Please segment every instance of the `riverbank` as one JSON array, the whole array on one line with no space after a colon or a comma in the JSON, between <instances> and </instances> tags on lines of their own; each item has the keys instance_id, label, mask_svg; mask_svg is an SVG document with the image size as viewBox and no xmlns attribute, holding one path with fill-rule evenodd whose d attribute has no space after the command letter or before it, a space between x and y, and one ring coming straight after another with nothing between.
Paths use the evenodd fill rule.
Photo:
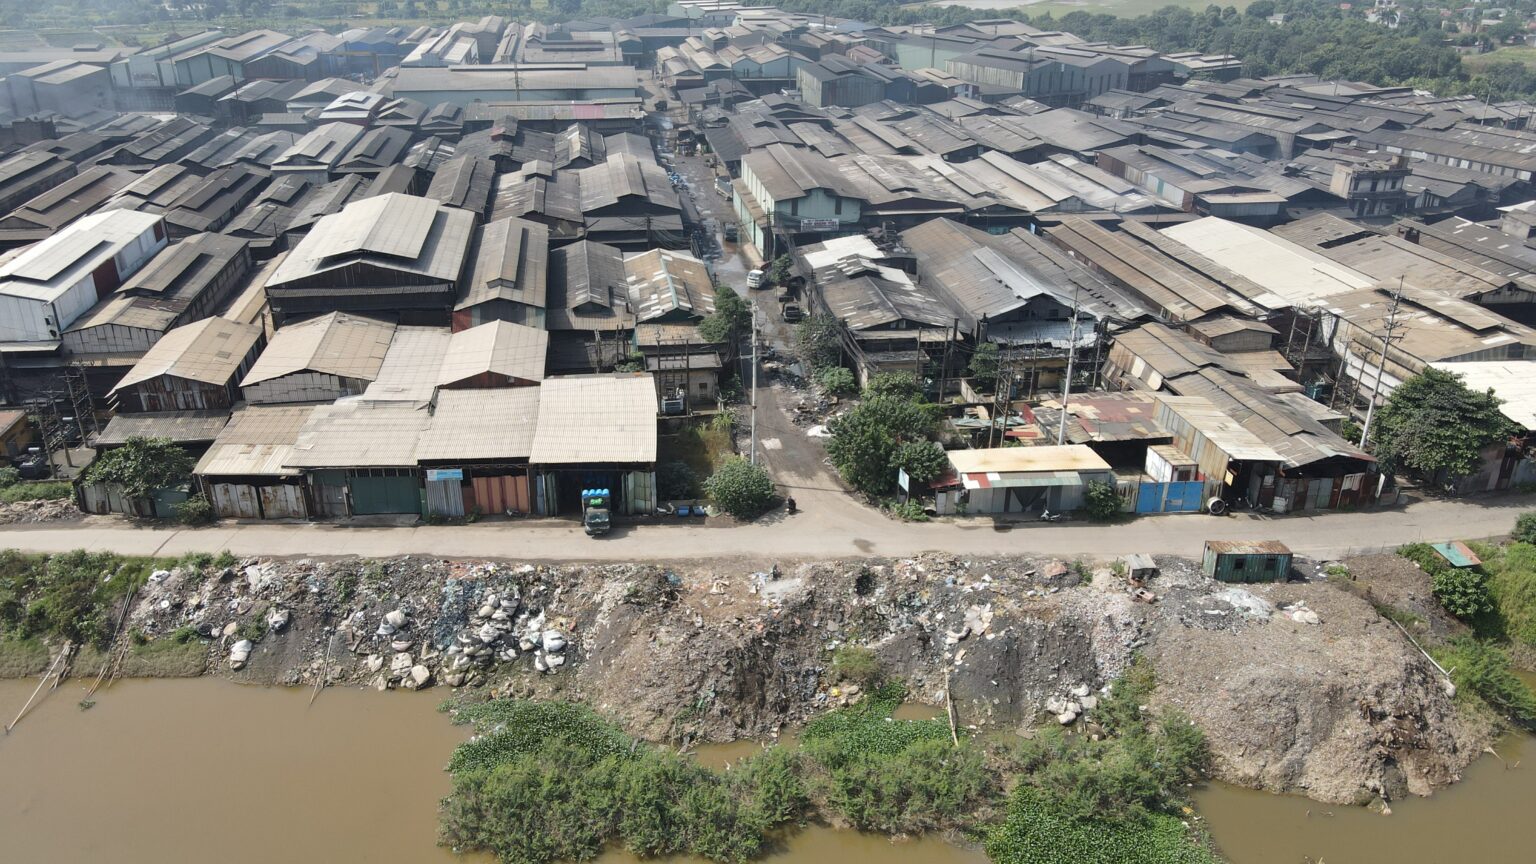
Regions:
<instances>
[{"instance_id":1,"label":"riverbank","mask_svg":"<svg viewBox=\"0 0 1536 864\"><path fill-rule=\"evenodd\" d=\"M1338 803L1427 792L1454 780L1492 738L1492 725L1456 711L1426 660L1365 600L1321 581L1241 587L1213 583L1191 561L1163 557L1152 603L1134 602L1130 586L1109 567L1072 559L928 557L669 567L630 565L552 565L411 558L312 560L190 558L158 565L137 588L114 662L126 674L162 659L162 675L202 669L252 684L355 684L390 689L469 687L502 696L579 701L616 720L628 734L649 741L677 744L761 739L853 698L838 689L832 658L843 645L861 646L891 677L907 682L916 701L943 705L947 690L963 727L1015 731L1033 726L1047 712L1073 724L1082 695L1098 694L1140 653L1152 660L1161 681L1153 707L1172 706L1193 717L1209 736L1216 778ZM89 655L75 660L74 675L93 677L102 665ZM75 568L93 583L108 559L91 559ZM35 648L28 649L34 675L48 662ZM145 561L116 565L144 575ZM116 620L102 608L91 619Z\"/></svg>"}]
</instances>

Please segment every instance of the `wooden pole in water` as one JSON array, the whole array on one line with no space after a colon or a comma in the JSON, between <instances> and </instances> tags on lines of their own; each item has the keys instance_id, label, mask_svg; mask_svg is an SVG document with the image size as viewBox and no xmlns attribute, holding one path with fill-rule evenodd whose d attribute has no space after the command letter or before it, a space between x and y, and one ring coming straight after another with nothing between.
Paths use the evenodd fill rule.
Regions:
<instances>
[{"instance_id":1,"label":"wooden pole in water","mask_svg":"<svg viewBox=\"0 0 1536 864\"><path fill-rule=\"evenodd\" d=\"M945 671L945 684L946 714L954 746L959 747L956 714L951 694L950 679L950 671L946 658Z\"/></svg>"},{"instance_id":2,"label":"wooden pole in water","mask_svg":"<svg viewBox=\"0 0 1536 864\"><path fill-rule=\"evenodd\" d=\"M320 670L320 674L308 704L312 706L319 693L327 683L328 675L328 659L332 643L335 637L333 632L327 640L322 658L322 666Z\"/></svg>"},{"instance_id":3,"label":"wooden pole in water","mask_svg":"<svg viewBox=\"0 0 1536 864\"><path fill-rule=\"evenodd\" d=\"M101 668L94 682L83 697L87 700L96 693L113 664L113 660L118 648L118 642L129 611L132 606L137 589L135 588L125 599L124 605L115 629Z\"/></svg>"},{"instance_id":4,"label":"wooden pole in water","mask_svg":"<svg viewBox=\"0 0 1536 864\"><path fill-rule=\"evenodd\" d=\"M49 678L54 676L55 671L71 652L73 644L66 642L60 653L45 673L36 689L16 717L5 727L4 732L8 735L12 729L23 718L30 708L38 695L48 683Z\"/></svg>"}]
</instances>

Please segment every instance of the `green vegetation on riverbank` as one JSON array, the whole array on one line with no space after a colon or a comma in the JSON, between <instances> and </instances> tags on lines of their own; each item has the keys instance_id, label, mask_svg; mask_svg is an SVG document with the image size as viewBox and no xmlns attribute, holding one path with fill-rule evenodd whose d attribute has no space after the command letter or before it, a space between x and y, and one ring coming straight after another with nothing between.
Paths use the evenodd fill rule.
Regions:
<instances>
[{"instance_id":1,"label":"green vegetation on riverbank","mask_svg":"<svg viewBox=\"0 0 1536 864\"><path fill-rule=\"evenodd\" d=\"M34 642L61 639L104 649L110 639L122 601L146 581L155 570L181 566L200 571L212 566L230 566L235 559L226 552L217 557L204 554L190 555L183 559L157 559L78 550L54 555L25 554L8 548L0 551L0 643Z\"/></svg>"},{"instance_id":2,"label":"green vegetation on riverbank","mask_svg":"<svg viewBox=\"0 0 1536 864\"><path fill-rule=\"evenodd\" d=\"M454 790L441 806L441 841L457 849L493 852L504 864L548 864L559 859L588 860L614 841L640 856L690 854L729 864L757 858L776 835L814 819L892 835L954 830L985 841L989 856L1002 864L1031 864L1036 861L1127 862L1207 862L1217 860L1180 821L1185 786L1203 776L1208 758L1202 733L1178 714L1142 711L1155 685L1147 667L1138 663L1093 713L1096 736L1050 726L1029 739L960 736L957 744L946 720L895 721L891 716L905 692L899 683L877 686L855 704L822 715L806 726L799 751L773 746L723 772L703 768L667 749L637 742L584 705L504 700L457 707L456 722L473 724L478 736L458 749L450 762Z\"/></svg>"},{"instance_id":3,"label":"green vegetation on riverbank","mask_svg":"<svg viewBox=\"0 0 1536 864\"><path fill-rule=\"evenodd\" d=\"M1536 657L1536 545L1518 540L1506 544L1470 543L1470 547L1482 562L1478 567L1454 568L1427 544L1408 544L1397 551L1413 562L1430 578L1435 596L1445 610L1466 624L1472 632L1429 647L1433 656L1450 674L1462 697L1477 700L1501 716L1528 729L1536 729L1536 692L1515 674L1512 652L1528 669Z\"/></svg>"}]
</instances>

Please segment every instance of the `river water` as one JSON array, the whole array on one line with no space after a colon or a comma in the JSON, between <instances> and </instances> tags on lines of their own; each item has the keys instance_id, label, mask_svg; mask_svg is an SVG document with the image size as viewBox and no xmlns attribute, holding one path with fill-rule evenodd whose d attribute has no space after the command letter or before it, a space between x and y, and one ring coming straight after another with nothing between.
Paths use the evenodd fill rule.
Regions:
<instances>
[{"instance_id":1,"label":"river water","mask_svg":"<svg viewBox=\"0 0 1536 864\"><path fill-rule=\"evenodd\" d=\"M80 710L81 685L69 683L47 697L0 745L0 860L15 862L149 864L200 859L229 864L368 862L375 864L487 863L487 859L458 857L435 845L436 803L450 787L442 765L466 733L435 710L444 692L391 693L331 688L310 706L308 689L264 689L209 679L124 681L97 695L94 708ZM1391 816L1213 784L1196 797L1215 839L1233 864L1293 864L1310 859L1354 864L1527 860L1536 838L1536 748L1529 737L1511 735L1498 749L1505 763L1488 756L1466 771L1466 781L1427 800L1398 801ZM769 861L776 864L985 864L985 855L931 839L903 842L814 827L798 833ZM8 722L35 688L35 681L0 681L0 715ZM750 754L756 744L703 747L698 760L717 767ZM636 864L634 857L616 851L600 858L600 864ZM1505 768L1530 756L1530 766Z\"/></svg>"}]
</instances>

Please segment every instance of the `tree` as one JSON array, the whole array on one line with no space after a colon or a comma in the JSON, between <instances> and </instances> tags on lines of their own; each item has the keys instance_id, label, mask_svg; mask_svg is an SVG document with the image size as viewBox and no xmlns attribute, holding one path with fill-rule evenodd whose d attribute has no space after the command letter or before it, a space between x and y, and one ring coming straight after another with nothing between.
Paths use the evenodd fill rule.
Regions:
<instances>
[{"instance_id":1,"label":"tree","mask_svg":"<svg viewBox=\"0 0 1536 864\"><path fill-rule=\"evenodd\" d=\"M901 372L882 372L871 376L864 389L863 394L865 398L876 396L890 396L903 399L919 399L922 394L921 383L914 374Z\"/></svg>"},{"instance_id":2,"label":"tree","mask_svg":"<svg viewBox=\"0 0 1536 864\"><path fill-rule=\"evenodd\" d=\"M733 457L720 466L706 482L706 488L711 500L725 512L739 519L752 519L762 514L772 505L775 493L772 482L765 470L741 457Z\"/></svg>"},{"instance_id":3,"label":"tree","mask_svg":"<svg viewBox=\"0 0 1536 864\"><path fill-rule=\"evenodd\" d=\"M999 347L995 342L985 342L977 346L969 365L970 374L974 377L989 384L996 382L1000 368Z\"/></svg>"},{"instance_id":4,"label":"tree","mask_svg":"<svg viewBox=\"0 0 1536 864\"><path fill-rule=\"evenodd\" d=\"M841 395L852 393L856 388L856 383L852 372L844 367L836 366L826 366L817 370L814 375L816 382L824 389L833 395Z\"/></svg>"},{"instance_id":5,"label":"tree","mask_svg":"<svg viewBox=\"0 0 1536 864\"><path fill-rule=\"evenodd\" d=\"M793 260L789 255L784 254L777 257L771 264L767 275L772 282L777 285L784 285L793 273Z\"/></svg>"},{"instance_id":6,"label":"tree","mask_svg":"<svg viewBox=\"0 0 1536 864\"><path fill-rule=\"evenodd\" d=\"M129 498L146 498L157 489L182 487L190 480L193 463L189 454L167 438L130 437L122 447L107 451L97 458L86 471L85 478L88 482L119 485Z\"/></svg>"},{"instance_id":7,"label":"tree","mask_svg":"<svg viewBox=\"0 0 1536 864\"><path fill-rule=\"evenodd\" d=\"M1481 463L1480 451L1490 444L1507 439L1516 426L1499 411L1502 401L1490 391L1479 393L1465 386L1460 375L1430 367L1399 385L1377 413L1374 434L1375 453L1389 471L1404 468L1429 476L1443 474L1449 479L1476 473Z\"/></svg>"},{"instance_id":8,"label":"tree","mask_svg":"<svg viewBox=\"0 0 1536 864\"><path fill-rule=\"evenodd\" d=\"M1100 522L1112 520L1121 510L1122 502L1113 484L1100 481L1092 481L1084 488L1084 508L1090 520Z\"/></svg>"},{"instance_id":9,"label":"tree","mask_svg":"<svg viewBox=\"0 0 1536 864\"><path fill-rule=\"evenodd\" d=\"M925 440L923 441L910 441L900 444L892 458L894 467L905 471L909 478L917 483L925 483L942 475L948 467L948 458L943 449Z\"/></svg>"},{"instance_id":10,"label":"tree","mask_svg":"<svg viewBox=\"0 0 1536 864\"><path fill-rule=\"evenodd\" d=\"M825 315L814 315L803 320L797 325L795 334L797 347L802 360L814 369L837 364L841 360L842 350L840 332L842 325L836 317Z\"/></svg>"},{"instance_id":11,"label":"tree","mask_svg":"<svg viewBox=\"0 0 1536 864\"><path fill-rule=\"evenodd\" d=\"M895 486L896 454L903 443L924 441L937 423L939 407L911 397L884 393L871 394L866 389L866 396L854 409L834 419L829 425L828 454L844 479L857 490L873 497L888 495Z\"/></svg>"},{"instance_id":12,"label":"tree","mask_svg":"<svg viewBox=\"0 0 1536 864\"><path fill-rule=\"evenodd\" d=\"M701 322L698 328L702 338L709 342L718 344L725 343L734 344L751 326L751 310L747 303L729 286L717 286L715 298L715 310Z\"/></svg>"}]
</instances>

